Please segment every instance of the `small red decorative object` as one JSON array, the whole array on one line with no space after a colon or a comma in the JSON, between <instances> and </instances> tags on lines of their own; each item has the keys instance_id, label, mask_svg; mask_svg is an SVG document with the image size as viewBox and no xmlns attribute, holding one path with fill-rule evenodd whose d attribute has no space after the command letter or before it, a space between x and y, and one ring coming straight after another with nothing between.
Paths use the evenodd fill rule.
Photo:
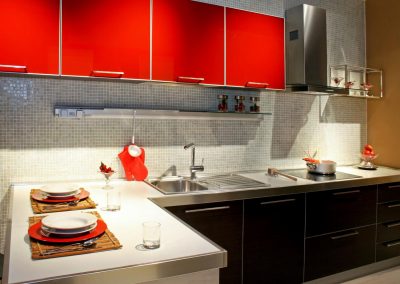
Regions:
<instances>
[{"instance_id":1,"label":"small red decorative object","mask_svg":"<svg viewBox=\"0 0 400 284\"><path fill-rule=\"evenodd\" d=\"M148 175L148 170L144 163L145 159L145 151L142 147L141 149L141 155L138 157L133 157L129 154L128 149L129 145L124 147L123 151L118 154L119 157L124 168L126 180L130 181L134 180L139 181L143 181Z\"/></svg>"}]
</instances>

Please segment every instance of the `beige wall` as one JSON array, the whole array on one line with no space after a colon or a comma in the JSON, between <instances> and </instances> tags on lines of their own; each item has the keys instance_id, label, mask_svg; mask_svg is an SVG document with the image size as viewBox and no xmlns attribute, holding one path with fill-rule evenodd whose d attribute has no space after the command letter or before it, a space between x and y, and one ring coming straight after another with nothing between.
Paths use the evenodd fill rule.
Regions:
<instances>
[{"instance_id":1,"label":"beige wall","mask_svg":"<svg viewBox=\"0 0 400 284\"><path fill-rule=\"evenodd\" d=\"M383 84L384 100L372 100L368 101L368 142L374 146L377 153L380 155L377 160L378 164L394 167L400 167L400 19L399 15L400 9L400 0L367 0L366 3L367 61L367 66L382 69L384 82Z\"/></svg>"}]
</instances>

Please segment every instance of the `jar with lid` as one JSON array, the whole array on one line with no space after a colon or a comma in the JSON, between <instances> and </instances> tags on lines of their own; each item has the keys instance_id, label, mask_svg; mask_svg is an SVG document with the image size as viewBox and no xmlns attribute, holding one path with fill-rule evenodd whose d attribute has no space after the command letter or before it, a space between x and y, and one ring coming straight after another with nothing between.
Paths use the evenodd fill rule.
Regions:
<instances>
[{"instance_id":1,"label":"jar with lid","mask_svg":"<svg viewBox=\"0 0 400 284\"><path fill-rule=\"evenodd\" d=\"M250 103L251 101L250 108L250 112L258 112L256 113L260 112L260 107L259 105L260 101L260 97L250 97Z\"/></svg>"},{"instance_id":2,"label":"jar with lid","mask_svg":"<svg viewBox=\"0 0 400 284\"><path fill-rule=\"evenodd\" d=\"M228 96L226 95L218 95L218 111L221 112L227 112L228 110Z\"/></svg>"},{"instance_id":3,"label":"jar with lid","mask_svg":"<svg viewBox=\"0 0 400 284\"><path fill-rule=\"evenodd\" d=\"M235 108L235 112L245 112L245 103L244 105L245 96L241 96L237 95L236 97L235 95L235 102L236 100Z\"/></svg>"}]
</instances>

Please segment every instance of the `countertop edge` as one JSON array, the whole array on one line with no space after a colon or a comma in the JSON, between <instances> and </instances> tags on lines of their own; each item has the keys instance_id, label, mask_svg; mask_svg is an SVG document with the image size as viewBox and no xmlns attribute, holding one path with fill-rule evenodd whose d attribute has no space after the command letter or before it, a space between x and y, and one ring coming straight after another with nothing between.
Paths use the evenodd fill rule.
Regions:
<instances>
[{"instance_id":1,"label":"countertop edge","mask_svg":"<svg viewBox=\"0 0 400 284\"><path fill-rule=\"evenodd\" d=\"M94 272L82 274L70 275L68 277L45 279L30 283L53 284L76 284L99 283L109 283L128 284L139 283L158 280L169 277L173 277L212 269L218 269L227 266L227 251L225 250L219 252L194 256L166 261L127 267L123 267L110 270L103 270L98 272ZM5 284L10 284L7 282L2 282Z\"/></svg>"}]
</instances>

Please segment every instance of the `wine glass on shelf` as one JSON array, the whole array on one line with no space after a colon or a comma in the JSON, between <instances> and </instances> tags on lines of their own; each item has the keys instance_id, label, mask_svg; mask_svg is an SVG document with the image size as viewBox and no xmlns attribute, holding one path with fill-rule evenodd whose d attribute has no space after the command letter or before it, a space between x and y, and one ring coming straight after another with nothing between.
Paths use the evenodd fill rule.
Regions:
<instances>
[{"instance_id":1,"label":"wine glass on shelf","mask_svg":"<svg viewBox=\"0 0 400 284\"><path fill-rule=\"evenodd\" d=\"M345 88L349 89L353 87L355 83L355 81L347 81L349 82L345 82Z\"/></svg>"},{"instance_id":2,"label":"wine glass on shelf","mask_svg":"<svg viewBox=\"0 0 400 284\"><path fill-rule=\"evenodd\" d=\"M370 89L372 89L373 85L366 82L362 83L361 82L360 86L364 91L365 95L367 95L368 97Z\"/></svg>"},{"instance_id":3,"label":"wine glass on shelf","mask_svg":"<svg viewBox=\"0 0 400 284\"><path fill-rule=\"evenodd\" d=\"M335 86L335 87L339 87L340 85L340 84L344 78L342 77L332 77L332 81L334 82Z\"/></svg>"}]
</instances>

